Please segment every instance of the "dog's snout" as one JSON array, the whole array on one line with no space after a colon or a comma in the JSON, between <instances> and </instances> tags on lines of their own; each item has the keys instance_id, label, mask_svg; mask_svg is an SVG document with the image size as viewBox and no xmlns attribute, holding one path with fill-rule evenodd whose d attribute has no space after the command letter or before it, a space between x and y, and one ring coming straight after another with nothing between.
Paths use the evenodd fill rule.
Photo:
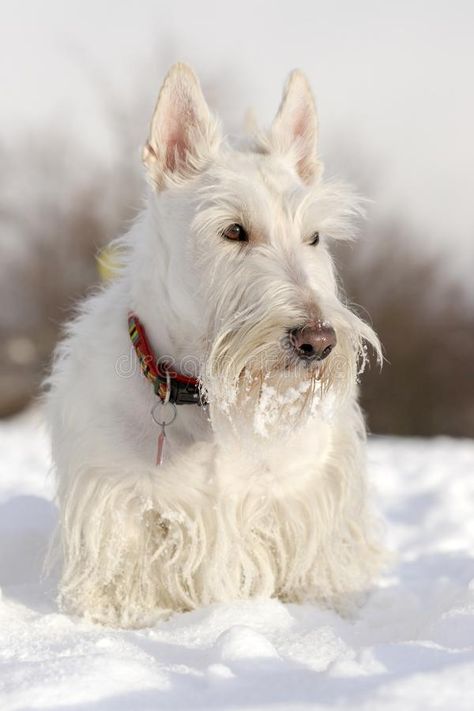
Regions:
<instances>
[{"instance_id":1,"label":"dog's snout","mask_svg":"<svg viewBox=\"0 0 474 711\"><path fill-rule=\"evenodd\" d=\"M289 333L289 340L293 349L300 359L307 361L319 361L324 359L331 353L337 342L336 334L334 329L329 323L319 321L314 324L304 326L296 329L292 329Z\"/></svg>"}]
</instances>

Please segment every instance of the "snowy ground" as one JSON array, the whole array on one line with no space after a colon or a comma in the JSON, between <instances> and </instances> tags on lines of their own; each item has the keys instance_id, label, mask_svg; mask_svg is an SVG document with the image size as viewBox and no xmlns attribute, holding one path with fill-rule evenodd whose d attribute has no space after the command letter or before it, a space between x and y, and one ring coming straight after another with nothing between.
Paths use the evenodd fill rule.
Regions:
<instances>
[{"instance_id":1,"label":"snowy ground","mask_svg":"<svg viewBox=\"0 0 474 711\"><path fill-rule=\"evenodd\" d=\"M51 584L39 583L41 560L55 517L47 469L47 441L39 430L37 416L32 413L0 426L0 710L5 711L36 709L83 711L124 711L212 709L285 709L289 710L330 708L420 710L425 709L473 710L474 698L474 441L432 440L373 439L370 443L371 472L388 525L388 538L399 557L356 620L348 621L310 606L285 605L266 600L221 605L179 616L152 629L129 632L101 628L57 613Z\"/></svg>"}]
</instances>

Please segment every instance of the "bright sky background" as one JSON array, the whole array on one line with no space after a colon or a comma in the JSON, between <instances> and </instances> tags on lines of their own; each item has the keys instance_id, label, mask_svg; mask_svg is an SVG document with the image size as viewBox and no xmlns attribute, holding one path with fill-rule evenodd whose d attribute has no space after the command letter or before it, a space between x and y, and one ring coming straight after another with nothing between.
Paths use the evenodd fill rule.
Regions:
<instances>
[{"instance_id":1,"label":"bright sky background","mask_svg":"<svg viewBox=\"0 0 474 711\"><path fill-rule=\"evenodd\" d=\"M312 82L320 109L322 154L333 153L338 142L356 156L364 156L378 178L372 196L384 211L402 211L423 235L424 240L454 254L453 263L474 264L474 3L468 0L402 0L392 3L370 0L290 0L279 2L242 0L234 3L212 0L161 2L157 0L24 0L14 3L1 0L0 53L0 141L10 144L25 130L36 131L47 126L64 128L74 140L99 153L108 147L99 96L102 87L109 87L126 103L145 93L151 108L166 66L179 59L190 62L206 82L215 82L225 89L219 105L233 127L251 105L263 122L270 122L278 104L283 80L292 67L301 66ZM137 141L150 116L146 115L137 135Z\"/></svg>"}]
</instances>

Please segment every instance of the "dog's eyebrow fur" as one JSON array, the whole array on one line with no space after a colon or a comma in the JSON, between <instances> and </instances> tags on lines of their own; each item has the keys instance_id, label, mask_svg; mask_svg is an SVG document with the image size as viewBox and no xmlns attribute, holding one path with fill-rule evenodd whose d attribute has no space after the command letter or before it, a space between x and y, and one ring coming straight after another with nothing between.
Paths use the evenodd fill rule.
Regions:
<instances>
[{"instance_id":1,"label":"dog's eyebrow fur","mask_svg":"<svg viewBox=\"0 0 474 711\"><path fill-rule=\"evenodd\" d=\"M341 240L352 240L356 233L354 221L363 213L362 201L347 184L336 180L320 182L308 187L302 184L296 175L283 168L278 160L270 156L258 157L257 162L252 154L236 156L236 167L242 167L242 172L226 167L217 166L210 171L204 184L197 192L198 212L207 213L199 220L201 227L221 231L230 221L241 222L253 237L260 234L259 243L276 218L303 238L310 232L319 230L332 239Z\"/></svg>"}]
</instances>

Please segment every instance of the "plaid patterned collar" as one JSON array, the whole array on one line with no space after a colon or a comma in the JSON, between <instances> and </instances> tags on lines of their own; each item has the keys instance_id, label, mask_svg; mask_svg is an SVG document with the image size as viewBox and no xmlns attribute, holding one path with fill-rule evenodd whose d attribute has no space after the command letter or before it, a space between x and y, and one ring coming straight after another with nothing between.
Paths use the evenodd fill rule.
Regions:
<instances>
[{"instance_id":1,"label":"plaid patterned collar","mask_svg":"<svg viewBox=\"0 0 474 711\"><path fill-rule=\"evenodd\" d=\"M165 363L156 357L150 345L143 325L136 314L130 313L128 317L128 326L129 334L144 375L153 385L155 393L163 402L170 402L176 405L191 404L203 405L200 389L199 379L175 372Z\"/></svg>"}]
</instances>

